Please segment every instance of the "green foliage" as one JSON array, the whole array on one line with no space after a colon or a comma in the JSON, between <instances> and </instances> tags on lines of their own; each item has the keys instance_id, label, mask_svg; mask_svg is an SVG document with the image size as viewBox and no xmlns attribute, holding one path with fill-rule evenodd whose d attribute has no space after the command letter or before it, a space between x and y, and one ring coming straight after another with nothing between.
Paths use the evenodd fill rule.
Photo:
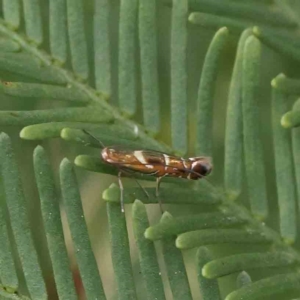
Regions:
<instances>
[{"instance_id":1,"label":"green foliage","mask_svg":"<svg viewBox=\"0 0 300 300\"><path fill-rule=\"evenodd\" d=\"M41 208L47 241L56 281L57 290L59 297L64 298L76 299L76 295L68 260L67 250L66 250L60 213L58 196L55 187L54 181L50 164L44 149L39 145L34 152L34 159L35 173L41 204Z\"/></svg>"},{"instance_id":2,"label":"green foliage","mask_svg":"<svg viewBox=\"0 0 300 300\"><path fill-rule=\"evenodd\" d=\"M113 203L107 203L107 210L111 243L111 255L117 283L118 287L118 299L137 299L134 280L132 272L128 234L125 217L125 214L121 212L120 206Z\"/></svg>"},{"instance_id":3,"label":"green foliage","mask_svg":"<svg viewBox=\"0 0 300 300\"><path fill-rule=\"evenodd\" d=\"M162 282L161 275L158 264L154 245L151 240L145 239L144 232L149 227L149 223L145 206L140 200L135 200L132 209L133 226L135 238L137 244L139 255L139 259L141 267L141 272L144 278L145 283L147 292L147 297L150 299L165 299L164 291Z\"/></svg>"},{"instance_id":4,"label":"green foliage","mask_svg":"<svg viewBox=\"0 0 300 300\"><path fill-rule=\"evenodd\" d=\"M0 206L0 299L76 299L85 295L86 299L134 299L217 300L274 299L290 300L299 296L299 229L297 225L299 212L300 176L300 102L295 100L300 93L299 70L299 23L300 5L293 1L175 0L121 0L119 4L106 0L59 0L46 2L35 0L2 0L0 27L0 79L1 106L0 163L1 169ZM124 179L125 215L120 208L120 188L115 184L108 184L119 170L111 165L104 163L99 154L100 145L119 145L133 149L151 149L172 154L206 155L212 158L214 169L210 183L204 179L195 182L165 177L157 198L153 178L137 174L136 179L143 180L143 189ZM86 170L93 171L103 193L91 187L92 177ZM160 216L157 207L161 199L165 212ZM106 230L110 237L110 248L106 243ZM31 147L41 140L44 146ZM19 138L13 136L17 127ZM225 189L215 187L221 182ZM91 201L96 194L97 204ZM228 91L228 104L224 95Z\"/></svg>"},{"instance_id":5,"label":"green foliage","mask_svg":"<svg viewBox=\"0 0 300 300\"><path fill-rule=\"evenodd\" d=\"M212 156L212 133L213 111L213 101L212 101L215 89L215 85L218 73L218 65L220 62L221 51L224 49L228 40L228 30L225 26L217 31L214 37L211 42L205 58L199 85L197 103L197 128L196 153L200 153L207 156Z\"/></svg>"},{"instance_id":6,"label":"green foliage","mask_svg":"<svg viewBox=\"0 0 300 300\"><path fill-rule=\"evenodd\" d=\"M197 261L198 275L198 279L200 290L201 295L203 299L214 299L218 300L221 299L220 296L217 280L211 279L206 278L203 274L203 267L212 259L211 256L210 251L205 247L199 247L197 251Z\"/></svg>"},{"instance_id":7,"label":"green foliage","mask_svg":"<svg viewBox=\"0 0 300 300\"><path fill-rule=\"evenodd\" d=\"M260 129L261 125L259 121L260 117L259 100L260 74L260 66L261 46L259 40L252 36L251 36L246 39L244 47L244 56L242 70L242 104L243 126L244 153L245 165L245 171L247 179L248 191L251 209L257 218L264 220L268 214L268 209L266 188L265 167L263 155L263 149Z\"/></svg>"},{"instance_id":8,"label":"green foliage","mask_svg":"<svg viewBox=\"0 0 300 300\"><path fill-rule=\"evenodd\" d=\"M47 299L45 284L43 280L41 269L38 260L37 253L34 247L32 236L29 225L28 216L26 210L26 202L23 190L16 160L12 149L12 145L9 136L4 133L2 133L0 137L1 151L0 150L1 164L1 170L4 189L7 208L8 210L10 222L14 236L15 242L18 248L19 257L20 259L29 292L33 299ZM12 293L15 289L15 280L12 279ZM7 288L11 291L11 285Z\"/></svg>"},{"instance_id":9,"label":"green foliage","mask_svg":"<svg viewBox=\"0 0 300 300\"><path fill-rule=\"evenodd\" d=\"M183 258L180 250L175 246L175 242L176 234L169 236L169 238L164 238L162 242L162 248L163 253L169 280L172 293L174 299L181 299L186 300L192 299L192 297L190 289L186 271ZM160 224L164 224L166 220L167 222L172 220L173 218L171 214L166 211L162 216L160 220ZM145 237L147 237L147 231L149 228L145 231ZM154 240L151 237L150 240Z\"/></svg>"}]
</instances>

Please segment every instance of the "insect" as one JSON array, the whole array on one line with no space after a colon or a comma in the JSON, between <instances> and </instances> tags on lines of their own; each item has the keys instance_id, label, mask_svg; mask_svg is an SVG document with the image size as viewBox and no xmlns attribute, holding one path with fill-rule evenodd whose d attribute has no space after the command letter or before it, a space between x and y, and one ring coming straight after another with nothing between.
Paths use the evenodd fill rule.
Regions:
<instances>
[{"instance_id":1,"label":"insect","mask_svg":"<svg viewBox=\"0 0 300 300\"><path fill-rule=\"evenodd\" d=\"M118 178L119 186L121 191L121 195L120 199L122 212L124 212L123 185L121 179L122 173L132 174L134 172L156 177L156 196L159 197L159 187L162 178L167 176L172 177L183 178L193 180L198 180L205 176L209 175L212 170L211 158L202 156L198 157L184 158L171 155L161 152L153 150L130 150L119 146L117 147L109 146L111 147L104 147L100 141L88 132L84 130L84 132L91 136L95 139L102 145L101 156L104 162L115 166L119 169ZM161 202L159 199L160 207L162 208Z\"/></svg>"}]
</instances>

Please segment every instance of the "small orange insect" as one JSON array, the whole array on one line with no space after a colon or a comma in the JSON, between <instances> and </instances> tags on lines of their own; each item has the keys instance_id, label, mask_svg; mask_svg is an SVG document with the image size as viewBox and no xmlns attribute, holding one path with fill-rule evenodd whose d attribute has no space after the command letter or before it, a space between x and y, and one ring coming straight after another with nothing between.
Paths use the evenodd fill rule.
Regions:
<instances>
[{"instance_id":1,"label":"small orange insect","mask_svg":"<svg viewBox=\"0 0 300 300\"><path fill-rule=\"evenodd\" d=\"M124 212L123 185L121 179L122 173L129 173L136 172L147 175L157 177L156 192L156 196L158 196L160 182L164 176L182 178L193 180L197 180L209 175L212 170L211 158L201 156L199 157L185 158L174 156L153 150L131 150L125 149L119 146L115 147L114 146L106 147L95 137L88 132L84 130L84 132L91 136L99 142L103 148L101 151L101 156L104 162L115 166L119 169L118 178L119 185L121 192L121 198L120 200L122 212Z\"/></svg>"}]
</instances>

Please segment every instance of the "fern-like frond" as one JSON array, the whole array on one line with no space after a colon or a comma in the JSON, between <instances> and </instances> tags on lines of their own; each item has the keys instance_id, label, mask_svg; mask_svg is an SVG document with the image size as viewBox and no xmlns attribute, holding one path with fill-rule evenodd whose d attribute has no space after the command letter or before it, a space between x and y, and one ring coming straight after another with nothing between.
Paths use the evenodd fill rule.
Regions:
<instances>
[{"instance_id":1,"label":"fern-like frond","mask_svg":"<svg viewBox=\"0 0 300 300\"><path fill-rule=\"evenodd\" d=\"M300 257L297 241L299 234L297 226L300 184L299 131L300 117L298 100L292 108L288 99L300 95L300 85L290 60L299 62L299 23L294 5L270 0L241 2L232 0L121 0L119 6L107 0L51 0L47 3L39 0L1 0L3 15L0 20L0 92L3 99L0 114L1 131L12 132L12 138L2 132L0 136L0 161L3 190L0 209L0 299L48 299L56 292L60 299L75 299L84 292L86 299L156 299L201 300L281 299L289 300L300 295L298 266ZM105 252L110 253L117 289L108 285L107 272L92 240L89 215L82 203L84 169L102 174L100 184L107 185L106 175L117 175L119 170L101 160L99 150L102 144L108 146L120 144L131 149L153 149L161 152L211 156L215 165L211 184L204 179L195 183L176 178L164 178L157 198L155 187L124 187L125 214L120 211L120 188L114 183L104 190L102 197L106 204L111 249ZM25 151L32 141L59 138L63 142L70 142L71 154L63 147L63 159L57 172L52 173L60 156L60 146L52 147L49 158L41 145L34 149L33 164ZM219 74L224 62L235 48L238 43L229 89L226 119L224 123L228 72ZM27 184L34 172L40 206L31 213L32 199L26 194L35 189ZM274 153L275 160L265 156L266 137L261 124L267 127L268 114L273 116L268 133L274 143L268 146ZM42 223L37 225L45 234L45 241L36 240L37 235L29 219L40 214ZM272 85L272 101L266 105L260 94L266 81ZM160 218L150 205L161 202L166 210ZM47 266L46 255L37 250L45 242L50 255L51 269ZM24 141L16 143L10 126L17 126ZM68 228L74 249L74 258L70 250L67 237ZM136 174L138 180L148 180L150 185L155 178ZM214 186L224 178L225 191ZM98 149L94 157L85 145ZM198 37L201 42L202 56L197 46ZM57 181L61 190L62 202L56 187ZM222 279L232 279L227 288ZM56 288L51 287L52 274L52 270ZM223 100L216 103L215 94ZM141 277L136 275L139 264ZM163 140L170 140L170 147Z\"/></svg>"}]
</instances>

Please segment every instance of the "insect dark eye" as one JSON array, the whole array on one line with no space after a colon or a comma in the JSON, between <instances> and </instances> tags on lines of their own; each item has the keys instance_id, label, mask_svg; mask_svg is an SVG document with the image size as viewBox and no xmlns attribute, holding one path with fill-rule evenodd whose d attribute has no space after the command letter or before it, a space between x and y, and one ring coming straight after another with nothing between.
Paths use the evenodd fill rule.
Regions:
<instances>
[{"instance_id":1,"label":"insect dark eye","mask_svg":"<svg viewBox=\"0 0 300 300\"><path fill-rule=\"evenodd\" d=\"M210 166L202 165L201 168L201 175L205 176L209 174L210 174L211 170L212 170Z\"/></svg>"},{"instance_id":2,"label":"insect dark eye","mask_svg":"<svg viewBox=\"0 0 300 300\"><path fill-rule=\"evenodd\" d=\"M211 172L212 168L210 164L207 164L201 161L197 161L192 164L192 171L196 173L191 177L196 177L191 179L198 179L204 176L206 176Z\"/></svg>"}]
</instances>

